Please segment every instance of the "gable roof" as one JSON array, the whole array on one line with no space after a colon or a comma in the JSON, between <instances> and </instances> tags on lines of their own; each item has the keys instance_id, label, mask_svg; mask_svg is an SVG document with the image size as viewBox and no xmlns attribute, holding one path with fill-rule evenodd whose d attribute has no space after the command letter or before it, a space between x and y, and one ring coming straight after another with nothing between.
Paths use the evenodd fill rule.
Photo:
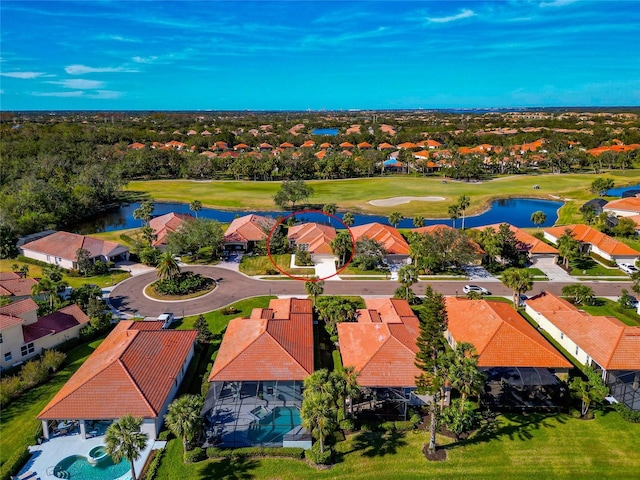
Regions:
<instances>
[{"instance_id":1,"label":"gable roof","mask_svg":"<svg viewBox=\"0 0 640 480\"><path fill-rule=\"evenodd\" d=\"M252 214L234 219L226 230L223 238L225 243L237 242L260 241L266 239L269 231L275 223L274 219Z\"/></svg>"},{"instance_id":2,"label":"gable roof","mask_svg":"<svg viewBox=\"0 0 640 480\"><path fill-rule=\"evenodd\" d=\"M29 250L48 255L56 256L68 260L75 261L77 258L76 251L81 248L87 250L90 258L95 258L101 256L113 256L128 251L128 248L115 242L108 241L68 232L59 231L52 234L29 243L25 244L21 248L25 250Z\"/></svg>"},{"instance_id":3,"label":"gable roof","mask_svg":"<svg viewBox=\"0 0 640 480\"><path fill-rule=\"evenodd\" d=\"M171 212L154 218L149 221L149 225L153 230L155 238L152 243L153 246L166 245L169 233L177 231L186 221L192 221L196 219L193 216L189 214Z\"/></svg>"},{"instance_id":4,"label":"gable roof","mask_svg":"<svg viewBox=\"0 0 640 480\"><path fill-rule=\"evenodd\" d=\"M105 419L118 418L129 413L137 417L156 418L181 372L184 363L195 342L197 332L193 330L138 330L135 324L148 322L121 321L38 415L38 419Z\"/></svg>"},{"instance_id":5,"label":"gable roof","mask_svg":"<svg viewBox=\"0 0 640 480\"><path fill-rule=\"evenodd\" d=\"M78 305L72 304L48 315L40 318L34 323L23 325L23 331L24 343L32 342L47 335L54 335L74 327L88 323L90 318L82 311Z\"/></svg>"},{"instance_id":6,"label":"gable roof","mask_svg":"<svg viewBox=\"0 0 640 480\"><path fill-rule=\"evenodd\" d=\"M416 343L419 327L418 319L404 299L378 298L374 299L365 299L365 309L358 310L358 322L343 322L337 325L342 358L344 366L353 366L358 373L358 385L370 387L408 387L415 386L415 379L421 372L415 365L415 355L418 350Z\"/></svg>"},{"instance_id":7,"label":"gable roof","mask_svg":"<svg viewBox=\"0 0 640 480\"><path fill-rule=\"evenodd\" d=\"M455 297L447 297L445 301L448 318L448 331L456 343L465 342L473 344L479 356L478 367L528 367L551 368L569 368L573 365L566 359L518 313L509 304L483 300L471 300Z\"/></svg>"},{"instance_id":8,"label":"gable roof","mask_svg":"<svg viewBox=\"0 0 640 480\"><path fill-rule=\"evenodd\" d=\"M350 228L351 232L354 237L356 242L365 237L376 241L382 244L388 254L394 254L409 255L409 245L399 232L393 227L375 222Z\"/></svg>"},{"instance_id":9,"label":"gable roof","mask_svg":"<svg viewBox=\"0 0 640 480\"><path fill-rule=\"evenodd\" d=\"M616 318L603 316L593 316L583 311L578 310L574 305L548 292L544 292L525 301L526 305L543 316L568 337L602 367L608 370L627 370L640 369L640 327L626 326Z\"/></svg>"},{"instance_id":10,"label":"gable roof","mask_svg":"<svg viewBox=\"0 0 640 480\"><path fill-rule=\"evenodd\" d=\"M27 296L31 295L31 288L39 282L33 278L18 278L16 279L12 279L0 280L0 295Z\"/></svg>"},{"instance_id":11,"label":"gable roof","mask_svg":"<svg viewBox=\"0 0 640 480\"><path fill-rule=\"evenodd\" d=\"M250 318L236 318L229 323L209 377L209 381L303 380L314 371L313 331L313 317L311 300L290 298L270 300L269 308L254 309Z\"/></svg>"},{"instance_id":12,"label":"gable roof","mask_svg":"<svg viewBox=\"0 0 640 480\"><path fill-rule=\"evenodd\" d=\"M601 232L583 224L571 225L547 228L543 231L557 240L563 235L567 229L570 230L574 239L582 243L587 243L597 247L598 249L611 255L627 255L640 256L640 252L635 250L623 243Z\"/></svg>"},{"instance_id":13,"label":"gable roof","mask_svg":"<svg viewBox=\"0 0 640 480\"><path fill-rule=\"evenodd\" d=\"M14 272L0 272L0 281L9 280L13 280L17 279L22 278L20 275Z\"/></svg>"},{"instance_id":14,"label":"gable roof","mask_svg":"<svg viewBox=\"0 0 640 480\"><path fill-rule=\"evenodd\" d=\"M558 250L554 247L515 226L508 224L510 230L514 233L517 243L516 248L520 251L525 251L531 254L558 254ZM475 227L478 230L484 230L490 228L497 232L501 224L493 224L490 225Z\"/></svg>"},{"instance_id":15,"label":"gable roof","mask_svg":"<svg viewBox=\"0 0 640 480\"><path fill-rule=\"evenodd\" d=\"M38 306L33 299L29 297L18 301L13 302L3 306L0 306L0 315L19 316L25 313L34 311L38 309Z\"/></svg>"},{"instance_id":16,"label":"gable roof","mask_svg":"<svg viewBox=\"0 0 640 480\"><path fill-rule=\"evenodd\" d=\"M620 210L634 212L640 214L640 197L626 197L620 199L614 200L609 202L604 205L603 209Z\"/></svg>"},{"instance_id":17,"label":"gable roof","mask_svg":"<svg viewBox=\"0 0 640 480\"><path fill-rule=\"evenodd\" d=\"M3 314L0 313L0 331L9 328L13 326L22 324L25 321L21 318L16 316Z\"/></svg>"},{"instance_id":18,"label":"gable roof","mask_svg":"<svg viewBox=\"0 0 640 480\"><path fill-rule=\"evenodd\" d=\"M308 249L309 253L321 253L332 254L330 243L336 236L336 232L334 228L330 226L313 222L295 225L289 228L287 238L294 241L296 245L302 244L309 245Z\"/></svg>"}]
</instances>

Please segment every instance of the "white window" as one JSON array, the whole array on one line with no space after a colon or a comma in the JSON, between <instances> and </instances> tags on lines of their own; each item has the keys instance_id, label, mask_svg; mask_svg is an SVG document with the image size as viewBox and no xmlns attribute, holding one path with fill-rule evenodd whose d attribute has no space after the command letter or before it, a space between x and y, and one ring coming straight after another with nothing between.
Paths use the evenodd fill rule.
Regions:
<instances>
[{"instance_id":1,"label":"white window","mask_svg":"<svg viewBox=\"0 0 640 480\"><path fill-rule=\"evenodd\" d=\"M4 355L4 361L11 361L12 359L12 353L10 352L6 352Z\"/></svg>"},{"instance_id":2,"label":"white window","mask_svg":"<svg viewBox=\"0 0 640 480\"><path fill-rule=\"evenodd\" d=\"M24 345L21 347L21 353L23 357L28 355L34 353L35 349L34 345L33 343L29 343Z\"/></svg>"}]
</instances>

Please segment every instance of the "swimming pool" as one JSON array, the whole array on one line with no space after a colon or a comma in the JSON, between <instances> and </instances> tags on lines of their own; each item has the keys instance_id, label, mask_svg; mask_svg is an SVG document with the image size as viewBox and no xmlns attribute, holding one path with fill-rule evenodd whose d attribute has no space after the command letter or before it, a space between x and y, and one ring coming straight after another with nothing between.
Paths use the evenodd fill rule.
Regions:
<instances>
[{"instance_id":1,"label":"swimming pool","mask_svg":"<svg viewBox=\"0 0 640 480\"><path fill-rule=\"evenodd\" d=\"M301 425L300 411L295 407L275 407L269 414L250 427L249 434L249 439L257 444L262 443L282 443L284 435L294 429Z\"/></svg>"},{"instance_id":2,"label":"swimming pool","mask_svg":"<svg viewBox=\"0 0 640 480\"><path fill-rule=\"evenodd\" d=\"M79 455L73 455L62 460L54 467L53 472L54 477L63 479L80 480L114 480L126 474L130 469L130 463L124 458L120 463L115 464L109 455L94 466L89 463L86 457Z\"/></svg>"}]
</instances>

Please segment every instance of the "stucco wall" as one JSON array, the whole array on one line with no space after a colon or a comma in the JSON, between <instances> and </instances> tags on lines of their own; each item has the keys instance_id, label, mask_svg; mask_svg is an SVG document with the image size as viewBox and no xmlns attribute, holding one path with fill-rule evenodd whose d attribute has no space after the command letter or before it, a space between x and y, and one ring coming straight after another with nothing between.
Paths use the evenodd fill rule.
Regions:
<instances>
[{"instance_id":1,"label":"stucco wall","mask_svg":"<svg viewBox=\"0 0 640 480\"><path fill-rule=\"evenodd\" d=\"M66 269L74 269L73 261L71 260L58 257L52 255L48 255L23 248L22 250L24 256L30 258L59 266Z\"/></svg>"}]
</instances>

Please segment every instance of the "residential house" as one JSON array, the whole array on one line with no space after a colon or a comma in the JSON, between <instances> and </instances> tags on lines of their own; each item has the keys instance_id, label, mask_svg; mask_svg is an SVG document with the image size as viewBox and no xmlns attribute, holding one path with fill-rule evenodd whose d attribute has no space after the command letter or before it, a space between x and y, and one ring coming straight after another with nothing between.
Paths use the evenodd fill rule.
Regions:
<instances>
[{"instance_id":1,"label":"residential house","mask_svg":"<svg viewBox=\"0 0 640 480\"><path fill-rule=\"evenodd\" d=\"M234 219L225 232L223 239L225 245L225 249L232 250L251 251L255 246L259 242L267 239L269 233L276 223L274 219L252 214Z\"/></svg>"},{"instance_id":2,"label":"residential house","mask_svg":"<svg viewBox=\"0 0 640 480\"><path fill-rule=\"evenodd\" d=\"M184 214L172 212L153 218L148 222L153 231L153 237L152 246L158 248L167 248L169 234L177 231L187 222L193 221L194 217L189 214Z\"/></svg>"},{"instance_id":3,"label":"residential house","mask_svg":"<svg viewBox=\"0 0 640 480\"><path fill-rule=\"evenodd\" d=\"M415 355L419 351L416 343L419 332L419 322L406 300L389 298L366 298L365 309L358 310L357 322L342 322L337 325L341 357L343 365L353 367L358 374L357 382L363 389L362 396L365 402L390 403L398 408L398 413L406 417L407 405L417 405L425 403L426 397L415 395L416 379L422 371L415 365Z\"/></svg>"},{"instance_id":4,"label":"residential house","mask_svg":"<svg viewBox=\"0 0 640 480\"><path fill-rule=\"evenodd\" d=\"M90 320L77 305L73 304L44 317L37 318L38 305L30 298L26 298L0 307L0 340L2 355L0 359L0 371L26 361L37 355L41 354L43 350L52 348L73 338L78 338L81 330Z\"/></svg>"},{"instance_id":5,"label":"residential house","mask_svg":"<svg viewBox=\"0 0 640 480\"><path fill-rule=\"evenodd\" d=\"M519 253L526 255L532 265L539 264L556 264L559 251L554 247L546 243L540 239L517 227L509 224L509 228L514 234L517 242L515 247ZM489 228L497 232L501 224L494 224L475 228L482 231Z\"/></svg>"},{"instance_id":6,"label":"residential house","mask_svg":"<svg viewBox=\"0 0 640 480\"><path fill-rule=\"evenodd\" d=\"M627 197L611 201L607 203L604 206L602 210L610 215L625 217L630 216L640 215L640 197Z\"/></svg>"},{"instance_id":7,"label":"residential house","mask_svg":"<svg viewBox=\"0 0 640 480\"><path fill-rule=\"evenodd\" d=\"M207 435L211 443L218 442L225 446L234 447L250 445L287 446L311 447L311 437L301 428L300 413L303 382L314 370L313 308L311 300L305 299L290 298L271 300L268 308L255 308L249 318L237 318L229 322L209 378L210 386L203 410L207 425Z\"/></svg>"},{"instance_id":8,"label":"residential house","mask_svg":"<svg viewBox=\"0 0 640 480\"><path fill-rule=\"evenodd\" d=\"M452 348L463 342L473 344L478 356L478 369L486 374L485 400L492 405L514 407L553 406L558 404L561 392L559 379L565 379L572 364L561 354L510 305L502 302L482 300L469 300L465 298L447 297L445 301L448 321L445 337Z\"/></svg>"},{"instance_id":9,"label":"residential house","mask_svg":"<svg viewBox=\"0 0 640 480\"><path fill-rule=\"evenodd\" d=\"M608 203L607 200L600 198L594 198L584 203L581 208L581 211L584 212L588 209L592 209L595 215L600 215L604 210L605 205Z\"/></svg>"},{"instance_id":10,"label":"residential house","mask_svg":"<svg viewBox=\"0 0 640 480\"><path fill-rule=\"evenodd\" d=\"M627 326L614 317L602 316L593 316L577 308L565 300L548 292L544 292L525 301L527 314L538 324L539 328L547 332L580 364L592 367L601 374L603 379L609 387L613 398L618 402L623 403L633 410L640 411L640 326Z\"/></svg>"},{"instance_id":11,"label":"residential house","mask_svg":"<svg viewBox=\"0 0 640 480\"><path fill-rule=\"evenodd\" d=\"M89 257L91 261L115 262L129 259L129 248L114 242L68 232L58 231L39 239L22 245L19 249L24 256L68 269L77 269L77 250L83 249L89 252Z\"/></svg>"},{"instance_id":12,"label":"residential house","mask_svg":"<svg viewBox=\"0 0 640 480\"><path fill-rule=\"evenodd\" d=\"M173 400L184 377L194 352L197 334L196 330L172 330L162 329L162 321L120 321L106 338L72 376L40 413L37 418L41 420L45 439L50 437L52 428L60 422L79 422L82 439L90 435L93 422L113 421L127 414L143 418L141 430L152 441L158 438L169 403Z\"/></svg>"},{"instance_id":13,"label":"residential house","mask_svg":"<svg viewBox=\"0 0 640 480\"><path fill-rule=\"evenodd\" d=\"M556 245L559 239L568 230L574 239L580 242L583 253L591 252L610 261L614 261L619 264L624 263L634 264L640 253L623 243L595 229L583 224L575 224L566 226L552 227L544 230L544 237Z\"/></svg>"},{"instance_id":14,"label":"residential house","mask_svg":"<svg viewBox=\"0 0 640 480\"><path fill-rule=\"evenodd\" d=\"M336 236L336 232L334 228L328 225L313 222L294 225L288 229L288 237L289 243L292 248L308 251L311 255L312 260L316 261L329 256L333 256L333 252L330 243Z\"/></svg>"},{"instance_id":15,"label":"residential house","mask_svg":"<svg viewBox=\"0 0 640 480\"><path fill-rule=\"evenodd\" d=\"M389 263L406 263L409 257L409 245L396 228L375 222L350 228L351 233L355 239L356 243L362 239L367 238L375 241L381 244L384 248L386 253L384 258Z\"/></svg>"},{"instance_id":16,"label":"residential house","mask_svg":"<svg viewBox=\"0 0 640 480\"><path fill-rule=\"evenodd\" d=\"M33 286L38 284L38 281L33 278L23 278L12 272L8 272L0 277L0 296L7 296L11 297L11 301L29 297L31 296L31 290Z\"/></svg>"}]
</instances>

